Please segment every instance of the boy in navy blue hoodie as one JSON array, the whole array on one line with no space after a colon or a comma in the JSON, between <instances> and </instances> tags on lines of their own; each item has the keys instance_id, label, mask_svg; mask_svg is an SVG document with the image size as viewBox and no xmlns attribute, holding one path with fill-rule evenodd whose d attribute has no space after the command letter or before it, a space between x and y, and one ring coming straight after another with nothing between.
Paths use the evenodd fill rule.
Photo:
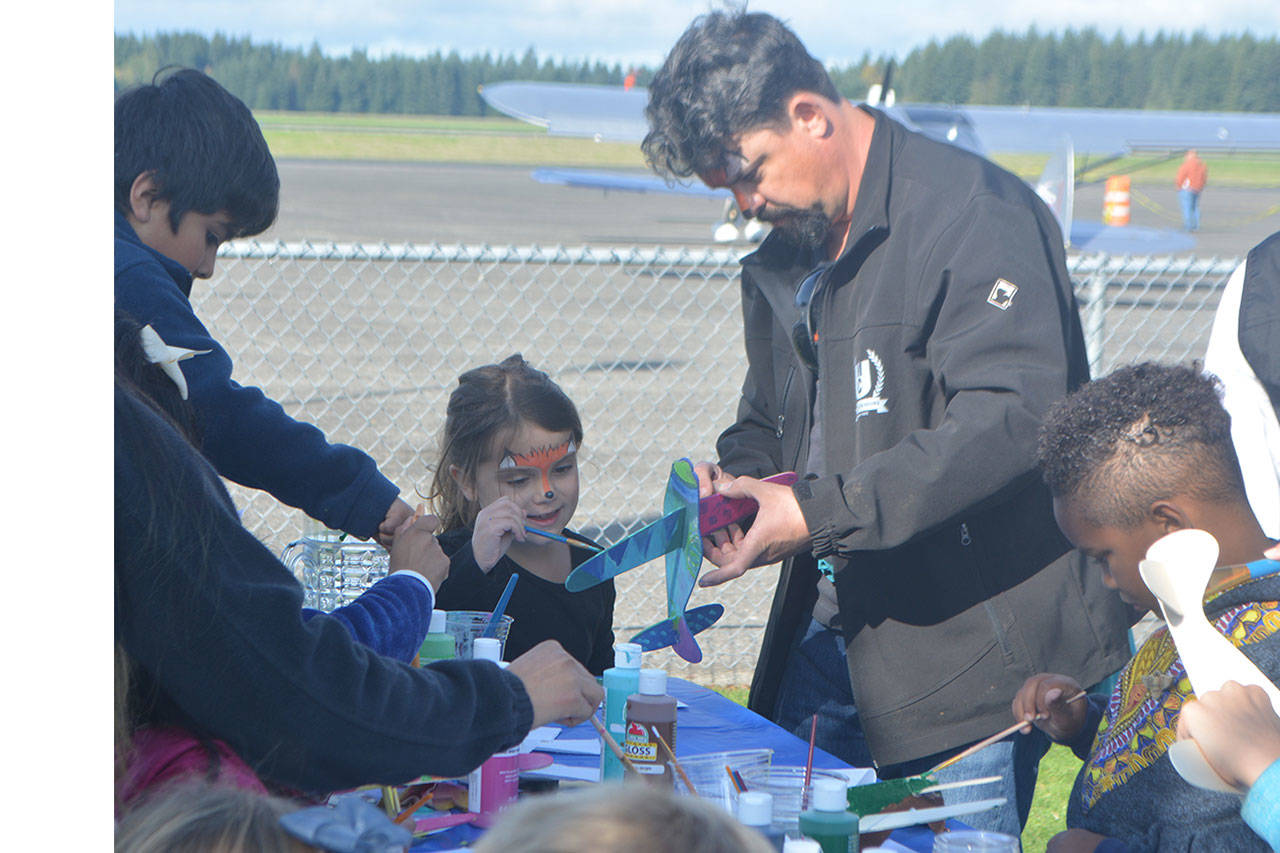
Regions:
<instances>
[{"instance_id":1,"label":"boy in navy blue hoodie","mask_svg":"<svg viewBox=\"0 0 1280 853\"><path fill-rule=\"evenodd\" d=\"M202 352L179 365L196 418L202 451L221 475L245 486L266 491L328 525L361 538L377 537L384 545L412 511L369 456L354 447L329 443L319 428L295 421L257 388L241 386L232 380L232 360L197 318L189 300L193 279L212 276L218 245L229 239L261 233L277 215L279 182L275 164L260 129L246 106L212 79L196 70L184 69L122 94L115 103L115 306L153 328L167 345Z\"/></svg>"}]
</instances>

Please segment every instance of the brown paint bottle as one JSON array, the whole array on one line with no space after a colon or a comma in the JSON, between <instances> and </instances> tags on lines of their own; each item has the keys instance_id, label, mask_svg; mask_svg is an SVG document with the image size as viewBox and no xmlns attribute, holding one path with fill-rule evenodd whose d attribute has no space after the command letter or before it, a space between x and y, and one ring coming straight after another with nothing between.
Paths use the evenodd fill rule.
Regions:
<instances>
[{"instance_id":1,"label":"brown paint bottle","mask_svg":"<svg viewBox=\"0 0 1280 853\"><path fill-rule=\"evenodd\" d=\"M638 692L628 697L625 716L625 740L622 747L643 781L661 787L670 788L674 787L674 773L668 762L668 757L652 731L656 730L674 752L676 748L676 699L666 694L667 674L661 669L641 669ZM625 775L630 778L637 776L628 770Z\"/></svg>"}]
</instances>

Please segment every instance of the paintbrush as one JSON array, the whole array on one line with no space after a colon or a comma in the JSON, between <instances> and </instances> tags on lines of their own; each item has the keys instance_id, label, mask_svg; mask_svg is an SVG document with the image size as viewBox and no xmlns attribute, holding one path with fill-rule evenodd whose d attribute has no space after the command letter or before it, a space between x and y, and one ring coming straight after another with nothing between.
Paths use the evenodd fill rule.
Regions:
<instances>
[{"instance_id":1,"label":"paintbrush","mask_svg":"<svg viewBox=\"0 0 1280 853\"><path fill-rule=\"evenodd\" d=\"M628 770L638 775L638 770L597 718L592 714L589 719L606 745L611 749Z\"/></svg>"},{"instance_id":2,"label":"paintbrush","mask_svg":"<svg viewBox=\"0 0 1280 853\"><path fill-rule=\"evenodd\" d=\"M580 540L572 540L562 535L525 525L524 530L535 535L570 545L577 545L587 549L599 552L603 550L602 548Z\"/></svg>"},{"instance_id":3,"label":"paintbrush","mask_svg":"<svg viewBox=\"0 0 1280 853\"><path fill-rule=\"evenodd\" d=\"M506 585L493 611L482 632L481 637L491 638L496 636L498 626L508 604L519 575L513 572Z\"/></svg>"},{"instance_id":4,"label":"paintbrush","mask_svg":"<svg viewBox=\"0 0 1280 853\"><path fill-rule=\"evenodd\" d=\"M928 775L951 766L1019 730L1031 722L1025 720L1016 723L1005 729L979 742L937 765L925 773ZM1065 703L1072 703L1086 696L1086 691L1082 690L1065 701ZM1047 715L1036 715L1036 720L1045 719Z\"/></svg>"},{"instance_id":5,"label":"paintbrush","mask_svg":"<svg viewBox=\"0 0 1280 853\"><path fill-rule=\"evenodd\" d=\"M659 732L655 726L650 725L649 730L657 740L667 754L669 762L678 774L692 795L699 796L695 787L678 761L673 751Z\"/></svg>"},{"instance_id":6,"label":"paintbrush","mask_svg":"<svg viewBox=\"0 0 1280 853\"><path fill-rule=\"evenodd\" d=\"M803 785L807 789L811 782L814 753L816 738L816 729L817 717L814 713L811 724L811 732L808 747L808 751L805 769L805 773Z\"/></svg>"},{"instance_id":7,"label":"paintbrush","mask_svg":"<svg viewBox=\"0 0 1280 853\"><path fill-rule=\"evenodd\" d=\"M398 824L403 824L434 796L430 791L418 797L410 806L404 808L399 815L394 818L394 822Z\"/></svg>"}]
</instances>

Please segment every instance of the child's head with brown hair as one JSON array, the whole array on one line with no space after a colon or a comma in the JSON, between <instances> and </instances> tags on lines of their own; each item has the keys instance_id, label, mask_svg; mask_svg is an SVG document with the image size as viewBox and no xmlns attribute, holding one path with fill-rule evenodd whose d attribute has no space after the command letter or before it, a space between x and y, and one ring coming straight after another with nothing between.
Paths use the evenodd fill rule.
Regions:
<instances>
[{"instance_id":1,"label":"child's head with brown hair","mask_svg":"<svg viewBox=\"0 0 1280 853\"><path fill-rule=\"evenodd\" d=\"M231 786L191 782L171 785L144 800L125 814L116 826L115 853L163 853L178 850L200 853L298 853L317 849L291 836L280 823L280 817L301 807L290 801Z\"/></svg>"},{"instance_id":2,"label":"child's head with brown hair","mask_svg":"<svg viewBox=\"0 0 1280 853\"><path fill-rule=\"evenodd\" d=\"M500 362L464 372L449 399L439 459L430 493L433 509L445 531L472 525L480 509L501 495L511 497L525 510L531 522L556 533L566 525L576 508L578 489L576 453L583 439L581 420L572 401L547 374L530 366L518 353Z\"/></svg>"},{"instance_id":3,"label":"child's head with brown hair","mask_svg":"<svg viewBox=\"0 0 1280 853\"><path fill-rule=\"evenodd\" d=\"M1083 386L1051 409L1039 439L1039 464L1054 500L1055 518L1074 546L1103 564L1104 580L1133 605L1153 610L1156 601L1139 576L1138 565L1153 542L1178 529L1204 529L1220 541L1222 565L1257 559L1268 543L1250 509L1230 430L1230 417L1222 405L1216 380L1192 367L1145 363L1123 368Z\"/></svg>"},{"instance_id":4,"label":"child's head with brown hair","mask_svg":"<svg viewBox=\"0 0 1280 853\"><path fill-rule=\"evenodd\" d=\"M639 783L599 785L576 791L526 798L501 816L496 824L475 846L476 853L767 853L773 849L769 842L722 810L701 799L678 795Z\"/></svg>"}]
</instances>

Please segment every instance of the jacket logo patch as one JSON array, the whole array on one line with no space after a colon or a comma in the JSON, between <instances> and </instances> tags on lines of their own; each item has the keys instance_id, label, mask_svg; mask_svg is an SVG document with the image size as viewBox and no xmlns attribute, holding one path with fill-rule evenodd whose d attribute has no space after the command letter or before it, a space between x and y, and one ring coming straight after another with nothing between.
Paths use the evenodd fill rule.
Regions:
<instances>
[{"instance_id":1,"label":"jacket logo patch","mask_svg":"<svg viewBox=\"0 0 1280 853\"><path fill-rule=\"evenodd\" d=\"M1018 290L1017 286L1010 282L1001 278L996 281L986 301L995 307L1003 311L1008 309L1014 296Z\"/></svg>"},{"instance_id":2,"label":"jacket logo patch","mask_svg":"<svg viewBox=\"0 0 1280 853\"><path fill-rule=\"evenodd\" d=\"M865 358L858 361L855 368L856 420L873 413L887 413L887 401L883 395L885 373L882 361L874 350L868 349Z\"/></svg>"}]
</instances>

